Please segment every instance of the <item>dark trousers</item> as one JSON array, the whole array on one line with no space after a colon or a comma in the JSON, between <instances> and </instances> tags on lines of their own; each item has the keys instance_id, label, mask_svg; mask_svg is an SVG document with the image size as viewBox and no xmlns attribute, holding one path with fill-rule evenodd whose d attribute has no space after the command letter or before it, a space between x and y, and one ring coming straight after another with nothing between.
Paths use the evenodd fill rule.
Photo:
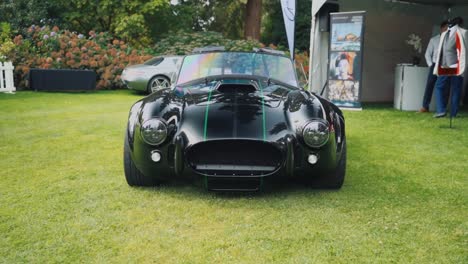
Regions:
<instances>
[{"instance_id":1,"label":"dark trousers","mask_svg":"<svg viewBox=\"0 0 468 264\"><path fill-rule=\"evenodd\" d=\"M452 89L451 102L451 109L450 116L456 116L458 112L463 82L463 76L439 76L436 83L436 89L437 109L437 113L445 113L446 111L447 103L444 99L444 95L447 91L450 92L450 89L446 88L449 83Z\"/></svg>"},{"instance_id":2,"label":"dark trousers","mask_svg":"<svg viewBox=\"0 0 468 264\"><path fill-rule=\"evenodd\" d=\"M429 109L429 107L432 97L434 88L436 84L438 77L438 76L433 74L435 63L430 67L425 90L423 100L422 106L427 109ZM447 82L446 87L448 89L444 89L443 96L444 100L447 104L449 95L450 90L447 87L451 84Z\"/></svg>"}]
</instances>

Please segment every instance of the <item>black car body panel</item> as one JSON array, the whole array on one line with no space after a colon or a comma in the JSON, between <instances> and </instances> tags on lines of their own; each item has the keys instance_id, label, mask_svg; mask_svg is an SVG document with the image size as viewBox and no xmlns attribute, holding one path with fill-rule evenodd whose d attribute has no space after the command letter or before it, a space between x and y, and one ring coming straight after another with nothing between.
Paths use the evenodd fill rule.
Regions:
<instances>
[{"instance_id":1,"label":"black car body panel","mask_svg":"<svg viewBox=\"0 0 468 264\"><path fill-rule=\"evenodd\" d=\"M194 80L170 89L160 90L142 99L134 104L130 112L127 136L131 159L139 171L146 176L162 181L168 181L178 179L201 179L210 190L257 190L265 178L300 179L313 179L333 172L342 158L345 141L345 126L343 114L336 106L321 97L304 90L273 79L252 75L219 75ZM321 120L329 126L329 138L325 145L316 148L307 146L303 138L303 129L310 121ZM167 128L167 136L163 143L156 146L147 144L141 134L142 124L154 117L164 122ZM154 152L159 152L162 160L155 162L151 157ZM319 158L313 165L308 160L310 153Z\"/></svg>"}]
</instances>

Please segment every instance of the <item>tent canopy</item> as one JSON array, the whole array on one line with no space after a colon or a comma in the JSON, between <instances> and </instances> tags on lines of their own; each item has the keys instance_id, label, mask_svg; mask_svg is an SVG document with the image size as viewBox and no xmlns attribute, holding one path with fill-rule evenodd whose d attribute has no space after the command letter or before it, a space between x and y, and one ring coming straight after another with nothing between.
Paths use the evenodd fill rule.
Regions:
<instances>
[{"instance_id":1,"label":"tent canopy","mask_svg":"<svg viewBox=\"0 0 468 264\"><path fill-rule=\"evenodd\" d=\"M468 2L465 0L386 0L389 2L403 2L419 4L427 5L431 5L436 6L436 5L443 6L448 6L446 7L461 5L468 5Z\"/></svg>"},{"instance_id":2,"label":"tent canopy","mask_svg":"<svg viewBox=\"0 0 468 264\"><path fill-rule=\"evenodd\" d=\"M441 21L455 17L460 16L465 20L465 24L468 28L468 0L352 0L312 0L312 11L318 10L326 2L338 2L340 6L340 12L366 11L366 33L364 43L365 49L363 49L364 57L361 92L361 101L366 102L390 102L394 100L395 66L402 63L411 63L413 57L424 58L423 53L416 52L407 42L410 34L417 34L421 39L422 49L426 48L431 37L439 32L439 26ZM329 32L320 30L313 15L311 32L309 76L310 90L320 93L328 78L328 62ZM465 86L468 95L468 72Z\"/></svg>"}]
</instances>

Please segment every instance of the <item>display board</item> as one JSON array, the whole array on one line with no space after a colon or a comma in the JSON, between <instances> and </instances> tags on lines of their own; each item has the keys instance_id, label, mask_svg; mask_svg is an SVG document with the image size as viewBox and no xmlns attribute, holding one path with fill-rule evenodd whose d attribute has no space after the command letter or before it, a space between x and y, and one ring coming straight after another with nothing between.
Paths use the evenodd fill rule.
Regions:
<instances>
[{"instance_id":1,"label":"display board","mask_svg":"<svg viewBox=\"0 0 468 264\"><path fill-rule=\"evenodd\" d=\"M361 109L360 97L361 99L362 80L363 50L365 23L365 11L359 11L357 12L352 12L330 13L330 43L329 58L327 98L341 108L346 108Z\"/></svg>"}]
</instances>

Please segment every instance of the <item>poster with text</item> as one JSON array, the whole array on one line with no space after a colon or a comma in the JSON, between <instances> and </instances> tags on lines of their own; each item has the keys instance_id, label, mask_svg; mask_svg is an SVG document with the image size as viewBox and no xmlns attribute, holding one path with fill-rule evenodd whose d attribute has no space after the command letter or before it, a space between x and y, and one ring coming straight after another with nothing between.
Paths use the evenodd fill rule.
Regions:
<instances>
[{"instance_id":1,"label":"poster with text","mask_svg":"<svg viewBox=\"0 0 468 264\"><path fill-rule=\"evenodd\" d=\"M361 98L362 63L364 27L365 17L365 11L356 12L330 13L330 47L329 58L328 81L328 91L327 95L328 99L341 108L348 108L361 109L360 97Z\"/></svg>"}]
</instances>

